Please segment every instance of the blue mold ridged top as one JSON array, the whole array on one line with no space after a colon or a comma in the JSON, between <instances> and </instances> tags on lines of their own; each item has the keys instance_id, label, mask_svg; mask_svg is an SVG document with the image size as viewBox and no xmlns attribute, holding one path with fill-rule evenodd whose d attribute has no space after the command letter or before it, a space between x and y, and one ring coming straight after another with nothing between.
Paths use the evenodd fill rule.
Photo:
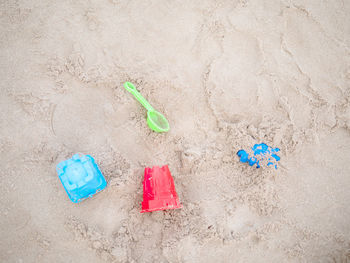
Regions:
<instances>
[{"instance_id":1,"label":"blue mold ridged top","mask_svg":"<svg viewBox=\"0 0 350 263\"><path fill-rule=\"evenodd\" d=\"M238 157L240 157L240 162L244 163L248 162L250 166L252 166L256 163L256 168L260 168L264 161L267 161L267 166L273 165L277 170L277 163L280 159L279 155L274 154L280 151L280 149L278 148L273 148L263 143L260 144L256 144L251 148L254 155L249 158L249 154L246 151L242 149L237 152Z\"/></svg>"},{"instance_id":2,"label":"blue mold ridged top","mask_svg":"<svg viewBox=\"0 0 350 263\"><path fill-rule=\"evenodd\" d=\"M76 203L80 202L85 199L92 196L106 187L107 183L105 179L94 160L92 156L89 155L75 154L72 158L65 161L59 163L56 168L59 177L69 197L72 202Z\"/></svg>"}]
</instances>

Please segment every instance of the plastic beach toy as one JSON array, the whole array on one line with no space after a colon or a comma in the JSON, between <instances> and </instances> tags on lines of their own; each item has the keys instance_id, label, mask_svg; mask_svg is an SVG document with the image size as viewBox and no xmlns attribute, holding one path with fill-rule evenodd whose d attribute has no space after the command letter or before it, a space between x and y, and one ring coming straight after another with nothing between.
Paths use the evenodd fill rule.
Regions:
<instances>
[{"instance_id":1,"label":"plastic beach toy","mask_svg":"<svg viewBox=\"0 0 350 263\"><path fill-rule=\"evenodd\" d=\"M280 159L280 157L275 154L281 150L278 148L273 148L263 143L260 144L256 144L251 148L253 152L252 153L253 156L249 158L249 154L244 150L242 149L237 152L238 157L240 157L240 162L244 163L248 162L250 166L252 166L256 163L256 168L260 168L261 166L262 165L267 164L267 166L274 165L275 169L277 169L277 163Z\"/></svg>"},{"instance_id":2,"label":"plastic beach toy","mask_svg":"<svg viewBox=\"0 0 350 263\"><path fill-rule=\"evenodd\" d=\"M141 213L154 211L161 210L182 208L177 194L175 189L174 182L167 164L161 168L155 165L152 169L146 166L144 173L143 190L143 196L142 209Z\"/></svg>"},{"instance_id":3,"label":"plastic beach toy","mask_svg":"<svg viewBox=\"0 0 350 263\"><path fill-rule=\"evenodd\" d=\"M135 96L134 97L147 109L147 121L148 125L153 131L158 132L168 132L170 128L167 119L160 113L155 110L154 109L148 102L137 90L133 84L129 82L125 82L124 85L125 89Z\"/></svg>"},{"instance_id":4,"label":"plastic beach toy","mask_svg":"<svg viewBox=\"0 0 350 263\"><path fill-rule=\"evenodd\" d=\"M107 184L105 179L102 174L94 160L90 155L75 154L72 158L65 161L59 163L56 168L59 177L71 201L75 203L78 203L87 198L92 196L105 188Z\"/></svg>"}]
</instances>

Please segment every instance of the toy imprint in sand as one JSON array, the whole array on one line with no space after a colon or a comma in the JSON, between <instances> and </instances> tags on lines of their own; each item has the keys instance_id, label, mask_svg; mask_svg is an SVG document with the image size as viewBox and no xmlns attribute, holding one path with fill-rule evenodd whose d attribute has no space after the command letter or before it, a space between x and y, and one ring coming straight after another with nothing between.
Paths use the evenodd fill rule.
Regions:
<instances>
[{"instance_id":1,"label":"toy imprint in sand","mask_svg":"<svg viewBox=\"0 0 350 263\"><path fill-rule=\"evenodd\" d=\"M274 166L276 170L277 168L277 163L280 159L280 157L275 154L281 150L278 148L273 148L263 143L260 144L256 144L250 149L253 151L249 152L249 153L242 149L237 152L238 157L240 157L240 162L244 163L248 162L250 166L252 166L256 163L256 168L260 168L262 166Z\"/></svg>"}]
</instances>

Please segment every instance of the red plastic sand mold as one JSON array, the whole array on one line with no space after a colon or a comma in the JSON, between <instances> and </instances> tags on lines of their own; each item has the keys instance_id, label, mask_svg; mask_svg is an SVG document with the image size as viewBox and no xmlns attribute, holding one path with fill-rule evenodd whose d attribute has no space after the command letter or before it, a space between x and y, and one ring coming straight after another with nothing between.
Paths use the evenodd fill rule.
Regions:
<instances>
[{"instance_id":1,"label":"red plastic sand mold","mask_svg":"<svg viewBox=\"0 0 350 263\"><path fill-rule=\"evenodd\" d=\"M143 196L142 209L141 213L170 209L177 209L182 207L177 194L175 188L174 182L167 164L162 167L155 166L152 168L146 167L144 172L143 191Z\"/></svg>"}]
</instances>

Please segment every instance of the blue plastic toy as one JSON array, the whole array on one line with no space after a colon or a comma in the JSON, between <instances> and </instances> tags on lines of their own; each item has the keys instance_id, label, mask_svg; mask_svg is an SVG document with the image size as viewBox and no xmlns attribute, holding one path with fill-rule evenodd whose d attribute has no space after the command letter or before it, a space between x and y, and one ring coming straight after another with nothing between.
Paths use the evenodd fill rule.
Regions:
<instances>
[{"instance_id":1,"label":"blue plastic toy","mask_svg":"<svg viewBox=\"0 0 350 263\"><path fill-rule=\"evenodd\" d=\"M102 190L106 187L107 183L105 179L94 160L92 156L89 155L75 154L72 158L65 161L59 163L56 168L59 177L71 201L75 203L78 203L87 198L92 196Z\"/></svg>"},{"instance_id":2,"label":"blue plastic toy","mask_svg":"<svg viewBox=\"0 0 350 263\"><path fill-rule=\"evenodd\" d=\"M256 168L260 168L263 163L266 162L267 166L274 165L275 169L277 169L277 163L280 159L280 157L274 153L281 151L280 150L279 148L273 148L263 143L260 144L256 144L251 148L253 151L254 156L253 156L249 158L249 154L244 150L242 149L237 152L238 157L240 157L240 162L244 163L248 162L250 166L252 166L256 163Z\"/></svg>"}]
</instances>

